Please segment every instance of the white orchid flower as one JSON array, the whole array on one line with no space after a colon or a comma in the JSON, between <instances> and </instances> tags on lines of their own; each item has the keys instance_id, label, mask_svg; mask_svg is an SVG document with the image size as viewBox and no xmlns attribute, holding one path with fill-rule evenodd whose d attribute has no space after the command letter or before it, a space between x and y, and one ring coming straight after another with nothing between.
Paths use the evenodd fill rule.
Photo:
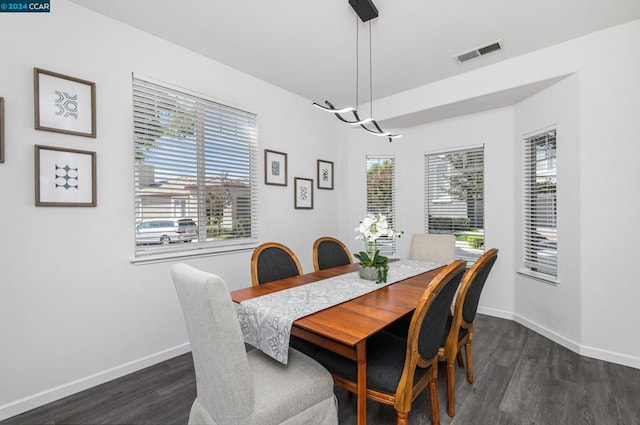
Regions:
<instances>
[{"instance_id":1,"label":"white orchid flower","mask_svg":"<svg viewBox=\"0 0 640 425\"><path fill-rule=\"evenodd\" d=\"M392 237L400 235L404 232L399 232L389 226L386 216L379 214L366 214L364 219L360 223L354 230L360 234L354 239L359 240L363 240L367 242L375 242L382 236Z\"/></svg>"},{"instance_id":2,"label":"white orchid flower","mask_svg":"<svg viewBox=\"0 0 640 425\"><path fill-rule=\"evenodd\" d=\"M378 239L379 237L385 235L382 231L377 225L373 225L371 228L367 238L368 241L372 242Z\"/></svg>"},{"instance_id":3,"label":"white orchid flower","mask_svg":"<svg viewBox=\"0 0 640 425\"><path fill-rule=\"evenodd\" d=\"M357 240L364 240L365 247L365 251L354 255L361 261L361 266L365 267L369 267L375 264L378 267L384 267L380 264L384 264L385 270L388 270L387 263L387 258L379 253L377 240L384 236L392 238L400 235L404 233L403 231L397 231L389 226L386 216L379 214L366 214L363 220L353 229L359 234L354 238Z\"/></svg>"},{"instance_id":4,"label":"white orchid flower","mask_svg":"<svg viewBox=\"0 0 640 425\"><path fill-rule=\"evenodd\" d=\"M364 240L365 249L354 256L360 260L361 267L375 267L379 273L384 273L378 282L386 281L386 274L388 270L387 257L379 253L377 240L381 237L388 237L392 238L403 234L404 232L393 229L383 214L366 214L364 218L353 230L359 234L354 238L357 240Z\"/></svg>"},{"instance_id":5,"label":"white orchid flower","mask_svg":"<svg viewBox=\"0 0 640 425\"><path fill-rule=\"evenodd\" d=\"M361 234L355 238L357 239L370 240L372 229L371 229L375 224L375 217L369 214L364 217L364 220L359 224L360 225L353 230Z\"/></svg>"}]
</instances>

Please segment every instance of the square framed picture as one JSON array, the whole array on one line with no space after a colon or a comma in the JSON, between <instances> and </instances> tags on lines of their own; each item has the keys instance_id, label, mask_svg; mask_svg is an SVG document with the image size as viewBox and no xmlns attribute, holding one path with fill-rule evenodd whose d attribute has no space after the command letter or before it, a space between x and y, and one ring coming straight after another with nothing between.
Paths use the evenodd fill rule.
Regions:
<instances>
[{"instance_id":1,"label":"square framed picture","mask_svg":"<svg viewBox=\"0 0 640 425\"><path fill-rule=\"evenodd\" d=\"M334 167L334 163L330 161L321 160L317 160L317 185L318 189L325 189L334 190L334 173L333 171Z\"/></svg>"},{"instance_id":2,"label":"square framed picture","mask_svg":"<svg viewBox=\"0 0 640 425\"><path fill-rule=\"evenodd\" d=\"M5 128L4 121L4 98L0 96L0 163L4 163L5 156L4 151L4 131L5 133L4 126Z\"/></svg>"},{"instance_id":3,"label":"square framed picture","mask_svg":"<svg viewBox=\"0 0 640 425\"><path fill-rule=\"evenodd\" d=\"M87 151L45 146L35 145L35 206L64 206L93 207L97 206L96 189L96 153Z\"/></svg>"},{"instance_id":4,"label":"square framed picture","mask_svg":"<svg viewBox=\"0 0 640 425\"><path fill-rule=\"evenodd\" d=\"M265 184L270 185L287 186L287 154L280 152L264 149L264 162Z\"/></svg>"},{"instance_id":5,"label":"square framed picture","mask_svg":"<svg viewBox=\"0 0 640 425\"><path fill-rule=\"evenodd\" d=\"M34 68L35 123L35 129L91 137L96 137L96 83L37 68Z\"/></svg>"},{"instance_id":6,"label":"square framed picture","mask_svg":"<svg viewBox=\"0 0 640 425\"><path fill-rule=\"evenodd\" d=\"M313 179L302 178L296 177L294 180L294 205L295 209L313 209Z\"/></svg>"}]
</instances>

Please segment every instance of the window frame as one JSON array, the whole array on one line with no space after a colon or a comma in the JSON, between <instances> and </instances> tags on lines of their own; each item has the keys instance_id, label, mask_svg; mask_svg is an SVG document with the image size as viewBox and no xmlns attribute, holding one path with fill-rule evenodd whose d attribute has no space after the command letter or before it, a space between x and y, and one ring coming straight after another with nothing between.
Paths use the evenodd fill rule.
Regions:
<instances>
[{"instance_id":1,"label":"window frame","mask_svg":"<svg viewBox=\"0 0 640 425\"><path fill-rule=\"evenodd\" d=\"M134 235L134 256L129 260L133 263L144 263L253 250L258 242L257 114L206 95L132 73L134 192L133 231ZM198 225L196 242L164 245L150 245L136 240L136 228L148 214L151 219L193 219ZM226 231L232 235L229 239L213 240L208 230L213 198L220 189L226 193L223 216ZM144 191L165 187L166 195L158 195L158 207L146 202ZM177 126L171 118L162 119L173 114L181 117ZM139 157L141 152L150 153L145 163ZM249 219L249 235L245 236L244 223ZM175 130L181 125L189 128L182 133ZM153 147L149 149L149 140L153 140ZM143 185L143 178L150 180ZM180 190L181 195L171 194ZM219 232L223 224L218 224Z\"/></svg>"},{"instance_id":2,"label":"window frame","mask_svg":"<svg viewBox=\"0 0 640 425\"><path fill-rule=\"evenodd\" d=\"M521 268L517 273L534 278L543 282L556 285L560 283L558 272L558 163L557 126L553 125L536 131L522 137L522 239ZM537 143L543 142L548 146L542 159L531 153ZM551 257L552 261L535 261L535 251L539 252L547 248L545 255L547 259ZM554 224L545 228L542 233L537 230L541 228L533 228L535 222L541 224L550 221ZM539 207L534 207L532 199L541 194L546 198ZM554 148L552 158L548 150L549 139L552 132ZM546 212L533 215L533 211L536 211L544 207ZM553 184L553 191L549 190ZM546 165L540 168L539 164Z\"/></svg>"},{"instance_id":3,"label":"window frame","mask_svg":"<svg viewBox=\"0 0 640 425\"><path fill-rule=\"evenodd\" d=\"M475 222L468 225L476 225L479 219L481 223L481 231L476 230L471 236L476 235L482 237L482 246L481 251L477 252L470 251L479 248L468 247L461 241L456 240L455 257L465 259L472 265L486 250L485 240L486 232L484 223L485 217L485 144L479 144L468 146L458 147L425 152L424 156L424 232L438 234L457 234L456 218L466 218L470 220L469 213L469 205L462 205L468 201L457 199L451 192L447 193L448 188L436 187L444 181L450 182L453 177L474 168L480 167L479 176L475 174L471 176L476 184L479 178L482 186L481 199L473 199L473 210L475 215L480 207L479 218L476 215ZM464 154L471 153L472 166L463 168L461 173L455 173L452 164L439 159L448 155ZM437 221L431 218L441 218L442 224L438 225L446 227L441 231L433 231ZM447 220L451 220L450 228L445 224ZM462 210L467 215L462 215Z\"/></svg>"},{"instance_id":4,"label":"window frame","mask_svg":"<svg viewBox=\"0 0 640 425\"><path fill-rule=\"evenodd\" d=\"M375 214L379 213L381 208L387 207L391 213L383 213L386 217L390 227L395 229L395 215L396 211L395 207L396 195L395 183L396 177L396 157L393 155L366 155L365 166L366 209L367 213ZM392 169L390 181L391 183L391 200L384 205L380 204L375 204L370 203L369 191L369 175L370 161L378 161L378 165L383 165L385 161L391 161L392 165ZM395 257L397 252L396 238L384 237L378 238L378 247L380 254L389 257Z\"/></svg>"}]
</instances>

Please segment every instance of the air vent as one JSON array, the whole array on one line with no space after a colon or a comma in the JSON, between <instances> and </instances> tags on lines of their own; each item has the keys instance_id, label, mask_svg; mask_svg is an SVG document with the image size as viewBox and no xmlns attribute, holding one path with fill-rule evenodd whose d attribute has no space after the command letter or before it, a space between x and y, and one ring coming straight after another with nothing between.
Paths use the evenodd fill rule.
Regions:
<instances>
[{"instance_id":1,"label":"air vent","mask_svg":"<svg viewBox=\"0 0 640 425\"><path fill-rule=\"evenodd\" d=\"M499 40L490 44L453 56L457 62L462 63L470 60L502 49L502 42L503 41Z\"/></svg>"}]
</instances>

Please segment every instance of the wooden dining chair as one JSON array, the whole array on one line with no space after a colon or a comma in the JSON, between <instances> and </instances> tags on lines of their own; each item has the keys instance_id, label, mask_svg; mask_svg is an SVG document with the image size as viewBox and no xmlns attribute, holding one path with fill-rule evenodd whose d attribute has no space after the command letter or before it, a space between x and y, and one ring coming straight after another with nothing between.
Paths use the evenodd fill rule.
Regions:
<instances>
[{"instance_id":1,"label":"wooden dining chair","mask_svg":"<svg viewBox=\"0 0 640 425\"><path fill-rule=\"evenodd\" d=\"M251 262L251 278L253 287L261 284L284 278L301 275L302 273L302 268L297 257L291 249L282 244L274 242L267 242L256 247L252 255Z\"/></svg>"},{"instance_id":2,"label":"wooden dining chair","mask_svg":"<svg viewBox=\"0 0 640 425\"><path fill-rule=\"evenodd\" d=\"M413 234L411 242L409 260L415 260L424 261L437 263L448 264L454 260L455 250L455 236L451 234Z\"/></svg>"},{"instance_id":3,"label":"wooden dining chair","mask_svg":"<svg viewBox=\"0 0 640 425\"><path fill-rule=\"evenodd\" d=\"M475 318L481 293L488 276L497 258L498 249L490 249L480 256L467 271L464 276L455 300L454 313L449 315L447 322L448 334L444 340L439 351L439 357L445 358L446 364L447 390L447 411L449 416L453 417L455 413L454 395L455 389L455 380L454 359L457 359L460 366L464 366L461 351L464 346L467 363L467 379L470 384L474 382L473 367L473 352L472 348L473 336L473 322Z\"/></svg>"},{"instance_id":4,"label":"wooden dining chair","mask_svg":"<svg viewBox=\"0 0 640 425\"><path fill-rule=\"evenodd\" d=\"M321 237L314 242L312 251L314 271L323 270L329 268L353 263L352 256L345 244L339 240L332 237Z\"/></svg>"},{"instance_id":5,"label":"wooden dining chair","mask_svg":"<svg viewBox=\"0 0 640 425\"><path fill-rule=\"evenodd\" d=\"M445 267L430 283L418 303L412 317L409 329L408 339L402 338L388 332L382 331L367 340L367 376L367 398L395 407L398 425L408 425L408 417L413 401L428 385L433 425L439 425L439 412L437 390L438 361L438 350L446 332L446 323L450 306L465 270L466 261L458 260ZM314 358L332 373L335 383L350 392L357 393L357 362L325 349L319 348L312 354Z\"/></svg>"}]
</instances>

